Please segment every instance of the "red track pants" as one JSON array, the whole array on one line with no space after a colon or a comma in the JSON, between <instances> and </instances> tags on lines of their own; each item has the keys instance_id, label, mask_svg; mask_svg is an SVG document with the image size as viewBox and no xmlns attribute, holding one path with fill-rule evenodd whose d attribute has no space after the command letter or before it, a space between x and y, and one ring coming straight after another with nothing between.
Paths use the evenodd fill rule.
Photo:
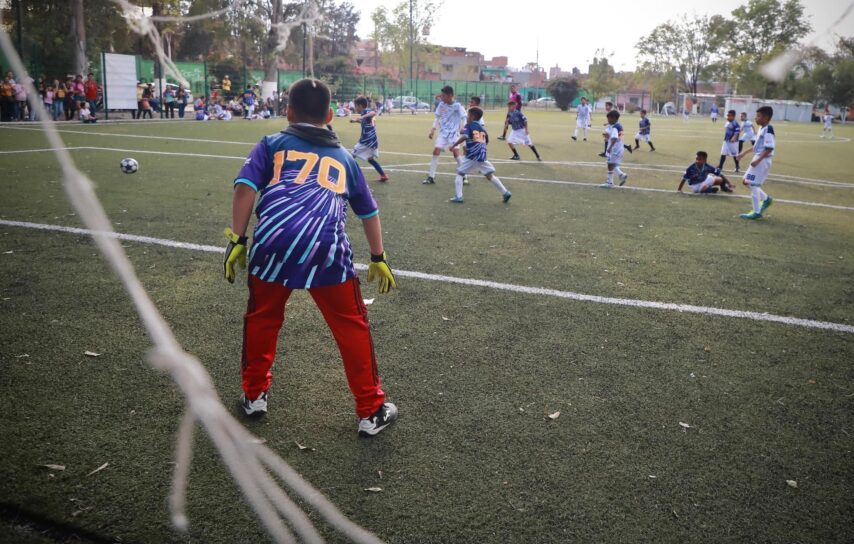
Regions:
<instances>
[{"instance_id":1,"label":"red track pants","mask_svg":"<svg viewBox=\"0 0 854 544\"><path fill-rule=\"evenodd\" d=\"M383 404L385 396L377 370L375 354L367 314L357 278L353 278L341 284L308 289L332 332L342 357L349 387L354 397L357 415L361 418L369 417ZM243 392L252 401L269 388L272 380L271 368L274 361L279 333L284 321L285 304L293 290L281 284L263 281L249 274L249 299L244 321L244 331L241 370Z\"/></svg>"}]
</instances>

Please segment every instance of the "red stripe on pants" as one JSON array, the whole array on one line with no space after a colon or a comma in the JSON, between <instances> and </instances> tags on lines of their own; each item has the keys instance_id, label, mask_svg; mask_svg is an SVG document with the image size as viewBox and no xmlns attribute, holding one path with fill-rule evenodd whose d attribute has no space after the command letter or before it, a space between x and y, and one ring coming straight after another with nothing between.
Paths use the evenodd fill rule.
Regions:
<instances>
[{"instance_id":1,"label":"red stripe on pants","mask_svg":"<svg viewBox=\"0 0 854 544\"><path fill-rule=\"evenodd\" d=\"M358 278L354 278L341 284L308 289L333 334L341 354L349 387L354 397L357 415L362 418L370 416L383 404L385 396L377 370L375 354L367 314L359 286ZM249 279L249 299L244 321L244 330L241 372L243 390L247 398L254 400L263 392L269 389L272 379L271 369L275 358L278 335L284 321L285 305L293 290L278 283L265 282L250 274Z\"/></svg>"}]
</instances>

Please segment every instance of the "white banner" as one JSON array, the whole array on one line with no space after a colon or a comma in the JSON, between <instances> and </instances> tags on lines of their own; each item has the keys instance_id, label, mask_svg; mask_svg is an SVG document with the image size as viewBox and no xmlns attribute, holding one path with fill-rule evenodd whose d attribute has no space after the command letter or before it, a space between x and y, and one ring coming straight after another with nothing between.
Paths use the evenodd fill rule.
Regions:
<instances>
[{"instance_id":1,"label":"white banner","mask_svg":"<svg viewBox=\"0 0 854 544\"><path fill-rule=\"evenodd\" d=\"M136 62L135 56L105 53L104 58L106 105L110 110L137 110L137 85Z\"/></svg>"}]
</instances>

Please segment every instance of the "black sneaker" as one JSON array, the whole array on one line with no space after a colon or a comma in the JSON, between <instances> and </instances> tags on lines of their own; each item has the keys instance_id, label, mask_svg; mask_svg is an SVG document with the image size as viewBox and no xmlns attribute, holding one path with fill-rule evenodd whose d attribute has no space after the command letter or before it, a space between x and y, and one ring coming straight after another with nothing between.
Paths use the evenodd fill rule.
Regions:
<instances>
[{"instance_id":1,"label":"black sneaker","mask_svg":"<svg viewBox=\"0 0 854 544\"><path fill-rule=\"evenodd\" d=\"M577 141L577 137L575 136L571 136L571 138L573 141Z\"/></svg>"},{"instance_id":2,"label":"black sneaker","mask_svg":"<svg viewBox=\"0 0 854 544\"><path fill-rule=\"evenodd\" d=\"M249 401L243 393L241 396L240 401L240 405L247 416L259 417L265 415L267 412L267 392L262 392L257 399L253 401Z\"/></svg>"},{"instance_id":3,"label":"black sneaker","mask_svg":"<svg viewBox=\"0 0 854 544\"><path fill-rule=\"evenodd\" d=\"M520 160L520 156L518 155L514 155L508 160L516 160L516 161Z\"/></svg>"},{"instance_id":4,"label":"black sneaker","mask_svg":"<svg viewBox=\"0 0 854 544\"><path fill-rule=\"evenodd\" d=\"M598 156L602 157L606 157L606 155L603 151L602 153L599 153Z\"/></svg>"},{"instance_id":5,"label":"black sneaker","mask_svg":"<svg viewBox=\"0 0 854 544\"><path fill-rule=\"evenodd\" d=\"M624 145L624 147L630 154L633 153L633 149L631 145Z\"/></svg>"},{"instance_id":6,"label":"black sneaker","mask_svg":"<svg viewBox=\"0 0 854 544\"><path fill-rule=\"evenodd\" d=\"M374 436L396 421L398 412L396 406L391 403L384 403L374 414L367 418L360 419L358 426L358 432L359 436L368 437Z\"/></svg>"},{"instance_id":7,"label":"black sneaker","mask_svg":"<svg viewBox=\"0 0 854 544\"><path fill-rule=\"evenodd\" d=\"M435 182L433 177L431 176L427 176L425 180L422 181L422 184L434 184Z\"/></svg>"},{"instance_id":8,"label":"black sneaker","mask_svg":"<svg viewBox=\"0 0 854 544\"><path fill-rule=\"evenodd\" d=\"M507 139L503 136L496 137L498 138L496 139L501 140L503 141Z\"/></svg>"},{"instance_id":9,"label":"black sneaker","mask_svg":"<svg viewBox=\"0 0 854 544\"><path fill-rule=\"evenodd\" d=\"M723 185L721 188L723 192L730 193L734 192L733 191L733 189L731 185L727 184L728 185Z\"/></svg>"}]
</instances>

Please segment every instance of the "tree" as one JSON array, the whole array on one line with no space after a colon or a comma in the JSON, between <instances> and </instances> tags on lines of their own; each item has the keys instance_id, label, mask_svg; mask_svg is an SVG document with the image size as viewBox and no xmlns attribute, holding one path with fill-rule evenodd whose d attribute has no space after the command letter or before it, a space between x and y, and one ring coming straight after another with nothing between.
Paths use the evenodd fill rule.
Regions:
<instances>
[{"instance_id":1,"label":"tree","mask_svg":"<svg viewBox=\"0 0 854 544\"><path fill-rule=\"evenodd\" d=\"M706 75L708 68L718 61L731 25L721 16L695 16L691 19L686 15L679 21L669 21L656 27L651 33L640 40L637 45L639 63L648 71L663 73L676 72L685 91L696 94L699 81Z\"/></svg>"},{"instance_id":2,"label":"tree","mask_svg":"<svg viewBox=\"0 0 854 544\"><path fill-rule=\"evenodd\" d=\"M608 58L603 50L597 50L593 60L589 67L587 80L585 82L585 87L593 96L593 100L596 100L607 92L613 91L615 84L615 70L610 64Z\"/></svg>"},{"instance_id":3,"label":"tree","mask_svg":"<svg viewBox=\"0 0 854 544\"><path fill-rule=\"evenodd\" d=\"M737 24L733 24L734 29L733 38L730 43L731 51L734 55L746 55L758 61L766 58L773 53L787 49L795 45L812 30L804 15L804 9L798 0L786 0L782 3L778 0L749 0L748 4L739 7L732 11L732 15Z\"/></svg>"},{"instance_id":4,"label":"tree","mask_svg":"<svg viewBox=\"0 0 854 544\"><path fill-rule=\"evenodd\" d=\"M579 88L578 81L574 78L556 78L549 81L546 87L547 92L554 98L557 105L562 111L567 111L570 107L573 100L577 97Z\"/></svg>"},{"instance_id":5,"label":"tree","mask_svg":"<svg viewBox=\"0 0 854 544\"><path fill-rule=\"evenodd\" d=\"M399 74L409 74L410 54L418 64L419 54L428 44L427 38L430 29L433 25L439 5L431 0L412 0L412 33L410 37L410 1L403 1L390 11L383 7L376 8L370 15L375 27L372 37L378 44L385 57L384 61L398 69Z\"/></svg>"}]
</instances>

